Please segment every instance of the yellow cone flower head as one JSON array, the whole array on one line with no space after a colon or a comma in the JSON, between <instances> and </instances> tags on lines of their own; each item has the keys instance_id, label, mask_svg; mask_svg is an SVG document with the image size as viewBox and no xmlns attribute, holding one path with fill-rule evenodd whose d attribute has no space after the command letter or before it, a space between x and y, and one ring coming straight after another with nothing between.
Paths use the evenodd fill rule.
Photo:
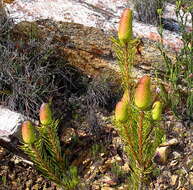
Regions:
<instances>
[{"instance_id":1,"label":"yellow cone flower head","mask_svg":"<svg viewBox=\"0 0 193 190\"><path fill-rule=\"evenodd\" d=\"M132 39L132 34L133 36L132 31L132 10L128 8L127 8L123 11L119 24L118 33L118 37L120 41L122 44L126 44L128 41Z\"/></svg>"},{"instance_id":2,"label":"yellow cone flower head","mask_svg":"<svg viewBox=\"0 0 193 190\"><path fill-rule=\"evenodd\" d=\"M52 112L49 104L47 103L43 103L40 108L40 113L39 115L41 124L45 125L49 125L52 121Z\"/></svg>"},{"instance_id":3,"label":"yellow cone flower head","mask_svg":"<svg viewBox=\"0 0 193 190\"><path fill-rule=\"evenodd\" d=\"M126 102L120 101L119 101L116 106L115 113L115 118L117 122L126 122L128 118L128 104L124 103Z\"/></svg>"},{"instance_id":4,"label":"yellow cone flower head","mask_svg":"<svg viewBox=\"0 0 193 190\"><path fill-rule=\"evenodd\" d=\"M25 121L24 123L23 121L22 128L22 137L24 142L28 144L31 144L35 141L36 137L35 131L34 127L30 121Z\"/></svg>"},{"instance_id":5,"label":"yellow cone flower head","mask_svg":"<svg viewBox=\"0 0 193 190\"><path fill-rule=\"evenodd\" d=\"M151 96L151 90L150 88L151 84L151 80L149 76L146 75L142 77L139 81L137 85L137 88L136 89L134 98L136 106L141 110L145 110L150 106L152 97Z\"/></svg>"},{"instance_id":6,"label":"yellow cone flower head","mask_svg":"<svg viewBox=\"0 0 193 190\"><path fill-rule=\"evenodd\" d=\"M115 109L115 118L117 122L126 122L128 118L128 114L129 98L129 93L130 92L126 91L125 92L121 100L121 101L118 102Z\"/></svg>"},{"instance_id":7,"label":"yellow cone flower head","mask_svg":"<svg viewBox=\"0 0 193 190\"><path fill-rule=\"evenodd\" d=\"M152 119L155 120L160 120L161 118L162 109L162 105L160 101L156 101L153 105L152 110Z\"/></svg>"}]
</instances>

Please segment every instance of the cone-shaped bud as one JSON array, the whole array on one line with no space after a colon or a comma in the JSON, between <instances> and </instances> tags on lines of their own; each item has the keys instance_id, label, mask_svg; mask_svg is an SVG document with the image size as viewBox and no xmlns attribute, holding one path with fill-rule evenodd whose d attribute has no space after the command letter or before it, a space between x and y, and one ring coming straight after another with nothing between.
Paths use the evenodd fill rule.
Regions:
<instances>
[{"instance_id":1,"label":"cone-shaped bud","mask_svg":"<svg viewBox=\"0 0 193 190\"><path fill-rule=\"evenodd\" d=\"M23 121L22 128L22 137L24 142L28 144L32 144L35 140L36 138L35 129L31 122L29 121L25 121L24 123Z\"/></svg>"},{"instance_id":2,"label":"cone-shaped bud","mask_svg":"<svg viewBox=\"0 0 193 190\"><path fill-rule=\"evenodd\" d=\"M128 104L123 101L119 101L116 106L115 111L115 118L117 122L126 122L128 118Z\"/></svg>"},{"instance_id":3,"label":"cone-shaped bud","mask_svg":"<svg viewBox=\"0 0 193 190\"><path fill-rule=\"evenodd\" d=\"M151 84L151 80L149 76L146 75L142 77L139 81L137 85L137 87L135 93L135 98L134 96L136 106L140 109L143 110L145 110L150 106L152 97L151 96L151 90L150 88Z\"/></svg>"},{"instance_id":4,"label":"cone-shaped bud","mask_svg":"<svg viewBox=\"0 0 193 190\"><path fill-rule=\"evenodd\" d=\"M128 104L129 102L129 90L125 90L125 91L122 98L121 97L121 101L123 101Z\"/></svg>"},{"instance_id":5,"label":"cone-shaped bud","mask_svg":"<svg viewBox=\"0 0 193 190\"><path fill-rule=\"evenodd\" d=\"M40 108L40 113L39 115L41 124L45 125L49 125L52 121L52 112L49 104L47 103L43 103Z\"/></svg>"},{"instance_id":6,"label":"cone-shaped bud","mask_svg":"<svg viewBox=\"0 0 193 190\"><path fill-rule=\"evenodd\" d=\"M129 98L129 93L128 91L129 90L125 91L123 96L121 100L121 101L118 102L115 109L115 118L117 122L126 122L128 118L128 114Z\"/></svg>"},{"instance_id":7,"label":"cone-shaped bud","mask_svg":"<svg viewBox=\"0 0 193 190\"><path fill-rule=\"evenodd\" d=\"M160 120L161 118L162 109L162 105L160 101L156 101L153 105L152 110L152 119L155 120Z\"/></svg>"},{"instance_id":8,"label":"cone-shaped bud","mask_svg":"<svg viewBox=\"0 0 193 190\"><path fill-rule=\"evenodd\" d=\"M122 44L126 44L128 41L132 39L132 10L128 8L127 8L123 11L119 24L118 33L118 37L120 41Z\"/></svg>"}]
</instances>

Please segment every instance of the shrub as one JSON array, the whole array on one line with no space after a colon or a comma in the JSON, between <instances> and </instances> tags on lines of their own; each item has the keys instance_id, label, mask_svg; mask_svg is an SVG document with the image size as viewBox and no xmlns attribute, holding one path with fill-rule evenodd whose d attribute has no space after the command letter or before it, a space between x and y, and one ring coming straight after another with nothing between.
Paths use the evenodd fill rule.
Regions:
<instances>
[{"instance_id":1,"label":"shrub","mask_svg":"<svg viewBox=\"0 0 193 190\"><path fill-rule=\"evenodd\" d=\"M130 189L147 189L148 184L150 175L155 167L154 163L152 162L156 149L161 142L164 134L163 130L159 127L162 109L161 103L158 99L154 104L154 100L152 95L151 78L146 75L139 79L137 85L132 74L133 68L134 58L136 54L138 45L139 45L139 40L132 37L125 38L124 34L120 35L118 40L113 39L115 47L115 52L117 56L122 80L122 85L124 92L123 96L116 106L115 113L115 125L125 145L125 150L130 160L130 165L131 171L130 178ZM125 20L121 18L120 25L125 25L125 27L132 27L132 23L125 23L128 22L132 22L132 19L127 19L126 14L132 14L126 9L123 13ZM124 44L122 39L124 35ZM129 32L133 30L129 28Z\"/></svg>"},{"instance_id":2,"label":"shrub","mask_svg":"<svg viewBox=\"0 0 193 190\"><path fill-rule=\"evenodd\" d=\"M47 103L43 103L40 110L40 122L39 126L35 126L29 121L25 121L22 125L22 130L23 144L21 148L29 157L36 167L42 174L43 176L56 183L60 187L66 190L71 190L76 189L77 185L79 181L78 175L76 167L69 164L68 162L68 158L62 153L59 138L57 132L59 121L57 120L51 119L52 117L50 105ZM44 116L42 121L42 115ZM49 122L44 121L50 121Z\"/></svg>"}]
</instances>

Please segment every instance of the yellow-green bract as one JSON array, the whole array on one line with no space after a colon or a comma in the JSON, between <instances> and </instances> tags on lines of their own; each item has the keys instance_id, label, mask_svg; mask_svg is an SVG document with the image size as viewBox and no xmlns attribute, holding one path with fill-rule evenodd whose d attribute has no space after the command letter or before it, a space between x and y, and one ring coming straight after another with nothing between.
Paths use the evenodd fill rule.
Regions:
<instances>
[{"instance_id":1,"label":"yellow-green bract","mask_svg":"<svg viewBox=\"0 0 193 190\"><path fill-rule=\"evenodd\" d=\"M128 91L125 91L125 92L121 100L121 101L118 102L115 109L115 118L117 122L126 122L128 118L128 113L129 99L129 95Z\"/></svg>"},{"instance_id":2,"label":"yellow-green bract","mask_svg":"<svg viewBox=\"0 0 193 190\"><path fill-rule=\"evenodd\" d=\"M151 94L151 90L150 88L151 84L151 80L149 76L146 75L142 77L138 82L137 87L136 89L134 98L136 106L141 110L146 110L151 104L152 99Z\"/></svg>"},{"instance_id":3,"label":"yellow-green bract","mask_svg":"<svg viewBox=\"0 0 193 190\"><path fill-rule=\"evenodd\" d=\"M162 109L162 105L160 101L156 101L153 105L152 110L152 119L155 120L160 120L161 118Z\"/></svg>"},{"instance_id":4,"label":"yellow-green bract","mask_svg":"<svg viewBox=\"0 0 193 190\"><path fill-rule=\"evenodd\" d=\"M52 121L52 113L50 105L47 103L43 103L40 108L40 112L39 115L41 124L45 125L49 125Z\"/></svg>"},{"instance_id":5,"label":"yellow-green bract","mask_svg":"<svg viewBox=\"0 0 193 190\"><path fill-rule=\"evenodd\" d=\"M132 10L128 8L127 8L123 11L119 24L118 33L118 37L120 41L122 44L126 44L128 41L132 39L132 34L133 36L132 31Z\"/></svg>"},{"instance_id":6,"label":"yellow-green bract","mask_svg":"<svg viewBox=\"0 0 193 190\"><path fill-rule=\"evenodd\" d=\"M29 121L25 121L24 123L23 121L22 128L22 137L24 142L28 144L30 144L34 143L34 142L36 138L35 129L31 122Z\"/></svg>"}]
</instances>

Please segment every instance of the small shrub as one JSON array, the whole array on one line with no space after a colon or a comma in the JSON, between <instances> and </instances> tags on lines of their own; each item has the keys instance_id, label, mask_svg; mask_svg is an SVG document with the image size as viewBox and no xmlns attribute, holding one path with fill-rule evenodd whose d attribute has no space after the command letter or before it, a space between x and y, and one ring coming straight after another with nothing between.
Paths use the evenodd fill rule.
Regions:
<instances>
[{"instance_id":1,"label":"small shrub","mask_svg":"<svg viewBox=\"0 0 193 190\"><path fill-rule=\"evenodd\" d=\"M124 14L132 14L132 10L125 9L123 15L125 15L121 17L119 30L119 39L121 36L121 39L113 40L115 47L115 51L118 59L124 92L123 96L116 106L115 111L115 125L125 145L125 150L130 160L130 165L131 171L130 178L130 189L147 189L150 176L155 166L152 160L154 156L156 149L161 142L164 134L159 126L161 117L162 108L162 104L158 99L154 104L154 96L152 95L151 78L147 75L142 77L136 85L136 83L132 74L133 68L134 58L136 54L139 43L139 39L134 39L131 33L128 35L120 34L123 30L121 29L123 28L132 27L132 23L126 23L128 22L132 22L132 17L128 17ZM132 31L132 29L130 28L127 30ZM123 42L122 37L125 37Z\"/></svg>"},{"instance_id":2,"label":"small shrub","mask_svg":"<svg viewBox=\"0 0 193 190\"><path fill-rule=\"evenodd\" d=\"M40 126L35 126L29 121L25 121L22 125L22 135L24 143L21 148L29 157L36 167L42 174L43 176L56 183L60 187L66 190L71 190L76 189L77 185L79 181L78 175L76 167L69 164L68 162L68 158L62 153L59 138L57 132L59 121L52 119L52 112L49 104L43 103L40 110Z\"/></svg>"}]
</instances>

